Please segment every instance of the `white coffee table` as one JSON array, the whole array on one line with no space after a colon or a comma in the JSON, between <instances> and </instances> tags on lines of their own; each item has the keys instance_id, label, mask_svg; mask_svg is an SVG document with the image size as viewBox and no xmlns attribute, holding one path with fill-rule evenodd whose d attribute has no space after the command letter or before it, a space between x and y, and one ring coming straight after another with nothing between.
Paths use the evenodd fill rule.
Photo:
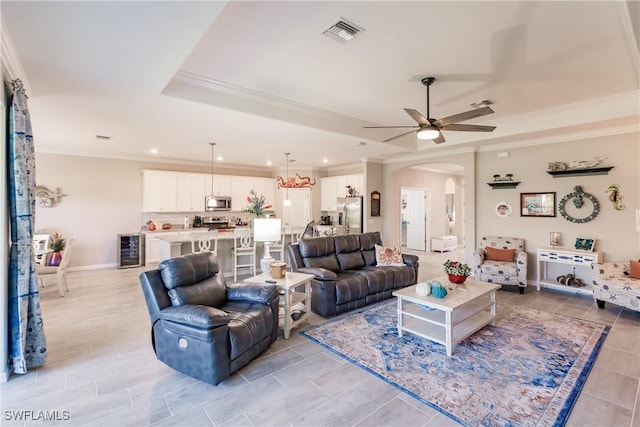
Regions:
<instances>
[{"instance_id":1,"label":"white coffee table","mask_svg":"<svg viewBox=\"0 0 640 427\"><path fill-rule=\"evenodd\" d=\"M416 293L416 285L399 290L392 293L397 299L398 333L401 338L404 330L419 336L445 345L448 357L452 355L455 345L488 324L495 325L496 305L496 298L495 291L502 286L498 284L483 282L468 278L462 286L450 283L446 275L435 279L441 283L447 288L448 294L443 298L437 298L431 295L421 296Z\"/></svg>"},{"instance_id":2,"label":"white coffee table","mask_svg":"<svg viewBox=\"0 0 640 427\"><path fill-rule=\"evenodd\" d=\"M279 326L283 328L285 340L289 338L291 329L297 326L308 318L311 307L310 308L311 281L315 275L293 272L286 272L286 277L282 279L273 279L271 276L257 275L243 281L247 283L268 284L265 280L273 280L278 288L285 292L280 301L280 306L284 309L284 314L283 318L279 320ZM291 316L291 307L300 302L304 302L305 308L304 313L298 319L294 321ZM300 292L297 288L304 285L304 291Z\"/></svg>"}]
</instances>

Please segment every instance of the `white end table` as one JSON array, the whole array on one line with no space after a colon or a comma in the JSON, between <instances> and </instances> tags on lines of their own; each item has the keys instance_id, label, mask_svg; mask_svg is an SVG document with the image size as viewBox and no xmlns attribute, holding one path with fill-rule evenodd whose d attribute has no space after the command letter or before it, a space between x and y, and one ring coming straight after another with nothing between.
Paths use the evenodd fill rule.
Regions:
<instances>
[{"instance_id":1,"label":"white end table","mask_svg":"<svg viewBox=\"0 0 640 427\"><path fill-rule=\"evenodd\" d=\"M257 275L244 280L245 283L270 284L274 284L285 293L279 302L284 311L284 318L279 320L279 326L283 328L285 340L289 338L291 329L306 321L309 315L311 307L311 302L310 298L311 292L311 281L314 277L313 275L293 272L286 272L286 277L282 279L273 279L272 277L263 275ZM291 308L300 302L304 302L305 308L304 313L297 320L293 320L291 316ZM304 285L304 291L300 292L297 288ZM272 280L276 283L267 283L266 280Z\"/></svg>"}]
</instances>

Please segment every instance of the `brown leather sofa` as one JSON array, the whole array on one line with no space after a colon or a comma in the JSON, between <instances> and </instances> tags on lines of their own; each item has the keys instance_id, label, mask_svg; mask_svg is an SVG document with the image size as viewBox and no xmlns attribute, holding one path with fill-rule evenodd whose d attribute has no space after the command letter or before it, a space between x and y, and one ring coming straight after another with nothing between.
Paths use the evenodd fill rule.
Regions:
<instances>
[{"instance_id":1,"label":"brown leather sofa","mask_svg":"<svg viewBox=\"0 0 640 427\"><path fill-rule=\"evenodd\" d=\"M330 317L391 297L393 291L416 283L418 275L418 256L402 254L404 266L376 266L375 245L382 245L379 231L360 234L304 239L288 247L289 260L293 271L315 275L312 281L311 308L313 312L325 317Z\"/></svg>"}]
</instances>

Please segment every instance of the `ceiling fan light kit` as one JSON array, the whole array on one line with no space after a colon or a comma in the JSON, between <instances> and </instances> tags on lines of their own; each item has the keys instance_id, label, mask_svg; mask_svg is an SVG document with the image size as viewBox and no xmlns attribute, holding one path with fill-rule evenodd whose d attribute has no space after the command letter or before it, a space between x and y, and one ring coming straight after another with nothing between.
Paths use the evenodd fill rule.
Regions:
<instances>
[{"instance_id":1,"label":"ceiling fan light kit","mask_svg":"<svg viewBox=\"0 0 640 427\"><path fill-rule=\"evenodd\" d=\"M454 131L485 132L491 132L497 127L493 126L473 125L457 124L460 122L483 116L495 112L487 105L493 102L485 100L477 104L479 108L461 113L456 114L440 119L435 119L430 117L430 107L429 88L435 81L435 77L425 77L420 81L427 89L427 117L424 116L416 110L405 108L405 112L414 120L419 124L416 126L365 126L365 128L413 128L415 129L387 139L381 142L389 142L416 131L417 138L421 140L433 140L434 143L439 144L446 141L441 130Z\"/></svg>"}]
</instances>

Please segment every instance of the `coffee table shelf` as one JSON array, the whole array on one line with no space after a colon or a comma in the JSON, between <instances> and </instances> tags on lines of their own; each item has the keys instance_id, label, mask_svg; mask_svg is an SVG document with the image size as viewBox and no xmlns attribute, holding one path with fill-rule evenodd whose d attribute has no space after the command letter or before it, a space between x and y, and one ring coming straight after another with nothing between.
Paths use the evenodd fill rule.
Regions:
<instances>
[{"instance_id":1,"label":"coffee table shelf","mask_svg":"<svg viewBox=\"0 0 640 427\"><path fill-rule=\"evenodd\" d=\"M488 324L494 324L496 311L496 304L495 291L502 286L468 279L463 288L449 283L446 277L438 278L441 283L448 285L448 294L444 299L439 299L432 296L419 296L416 292L416 285L392 293L398 298L398 335L402 336L403 330L444 345L447 351L447 355L451 356L456 344L479 330Z\"/></svg>"}]
</instances>

